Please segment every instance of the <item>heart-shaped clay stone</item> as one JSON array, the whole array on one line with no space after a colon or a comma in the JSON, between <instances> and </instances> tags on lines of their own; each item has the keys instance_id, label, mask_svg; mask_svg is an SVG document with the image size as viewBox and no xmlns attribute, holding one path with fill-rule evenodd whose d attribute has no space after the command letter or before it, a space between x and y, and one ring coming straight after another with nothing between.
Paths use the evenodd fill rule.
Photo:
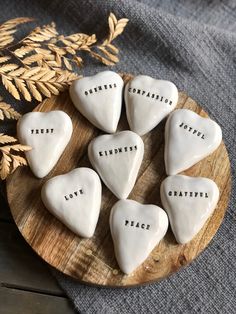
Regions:
<instances>
[{"instance_id":1,"label":"heart-shaped clay stone","mask_svg":"<svg viewBox=\"0 0 236 314\"><path fill-rule=\"evenodd\" d=\"M141 265L155 247L165 235L168 227L168 218L164 210L155 205L144 205L132 200L119 200L112 208L110 215L110 227L114 245L116 258L121 269L126 275L132 272L140 265Z\"/></svg>"},{"instance_id":2,"label":"heart-shaped clay stone","mask_svg":"<svg viewBox=\"0 0 236 314\"><path fill-rule=\"evenodd\" d=\"M73 82L70 88L70 96L76 108L93 124L98 128L108 133L113 133L116 131L120 116L121 112L122 102L122 92L124 83L121 77L116 73L112 71L104 71L90 77L85 77L81 79L77 80Z\"/></svg>"},{"instance_id":3,"label":"heart-shaped clay stone","mask_svg":"<svg viewBox=\"0 0 236 314\"><path fill-rule=\"evenodd\" d=\"M178 91L176 87L172 82L163 80L157 80L148 76L140 75L135 77L126 84L125 90L125 94L126 112L129 125L131 130L142 136L151 130L164 118L176 107L178 100Z\"/></svg>"},{"instance_id":4,"label":"heart-shaped clay stone","mask_svg":"<svg viewBox=\"0 0 236 314\"><path fill-rule=\"evenodd\" d=\"M41 193L41 198L47 209L71 230L79 236L89 238L93 236L97 223L100 211L102 190L100 178L95 171L89 168L76 168L68 173L54 177L46 182L43 187Z\"/></svg>"},{"instance_id":5,"label":"heart-shaped clay stone","mask_svg":"<svg viewBox=\"0 0 236 314\"><path fill-rule=\"evenodd\" d=\"M88 155L91 163L97 171L105 184L118 198L123 199L127 198L131 191L135 183L143 157L144 151L144 145L140 136L131 131L124 131L111 135L101 135L90 142L88 149Z\"/></svg>"},{"instance_id":6,"label":"heart-shaped clay stone","mask_svg":"<svg viewBox=\"0 0 236 314\"><path fill-rule=\"evenodd\" d=\"M59 111L43 112L31 112L22 116L18 122L17 127L17 134L20 142L33 148L26 153L26 157L32 171L36 177L41 178L47 175L52 169L60 158L71 137L73 128L71 119L65 112L57 110Z\"/></svg>"},{"instance_id":7,"label":"heart-shaped clay stone","mask_svg":"<svg viewBox=\"0 0 236 314\"><path fill-rule=\"evenodd\" d=\"M168 175L174 175L192 166L216 150L220 144L222 139L222 132L220 126L215 122L209 118L203 118L193 111L186 109L179 109L170 114L165 127L165 161L166 171Z\"/></svg>"},{"instance_id":8,"label":"heart-shaped clay stone","mask_svg":"<svg viewBox=\"0 0 236 314\"><path fill-rule=\"evenodd\" d=\"M161 198L164 209L167 211L169 218L172 230L178 243L184 244L190 241L200 230L213 212L217 204L219 197L219 190L215 182L207 178L199 177L190 177L182 175L174 175L166 178L161 185Z\"/></svg>"}]
</instances>

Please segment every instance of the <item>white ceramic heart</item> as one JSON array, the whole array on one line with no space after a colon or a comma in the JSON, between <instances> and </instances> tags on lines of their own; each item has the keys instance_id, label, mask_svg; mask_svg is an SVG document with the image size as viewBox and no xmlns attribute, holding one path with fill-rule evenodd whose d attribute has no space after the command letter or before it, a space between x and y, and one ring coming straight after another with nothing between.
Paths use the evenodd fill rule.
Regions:
<instances>
[{"instance_id":1,"label":"white ceramic heart","mask_svg":"<svg viewBox=\"0 0 236 314\"><path fill-rule=\"evenodd\" d=\"M170 114L165 127L165 161L166 171L168 175L174 175L181 172L195 164L216 150L220 144L222 139L222 132L220 126L215 122L209 118L203 118L193 111L186 109L179 109Z\"/></svg>"},{"instance_id":2,"label":"white ceramic heart","mask_svg":"<svg viewBox=\"0 0 236 314\"><path fill-rule=\"evenodd\" d=\"M121 112L122 102L122 92L124 83L121 77L116 73L112 71L105 71L97 74L93 76L87 77L77 80L73 82L70 88L70 96L76 108L93 124L98 128L108 133L113 133L116 131L120 116Z\"/></svg>"},{"instance_id":3,"label":"white ceramic heart","mask_svg":"<svg viewBox=\"0 0 236 314\"><path fill-rule=\"evenodd\" d=\"M114 245L116 258L121 269L125 274L129 274L142 264L154 248L154 247L158 245L160 241L164 236L168 227L168 218L164 210L155 205L144 205L132 200L119 200L112 208L110 215L110 227Z\"/></svg>"},{"instance_id":4,"label":"white ceramic heart","mask_svg":"<svg viewBox=\"0 0 236 314\"><path fill-rule=\"evenodd\" d=\"M22 116L18 122L17 127L17 134L20 142L33 148L26 153L26 157L32 171L36 177L41 178L47 175L52 169L60 158L71 137L73 128L71 119L65 112L57 110L59 111L43 112L31 112Z\"/></svg>"},{"instance_id":5,"label":"white ceramic heart","mask_svg":"<svg viewBox=\"0 0 236 314\"><path fill-rule=\"evenodd\" d=\"M151 130L163 119L176 107L178 100L178 91L176 87L172 82L163 80L157 80L148 76L140 75L135 77L126 84L125 91L125 96L126 112L129 125L131 130L142 136Z\"/></svg>"},{"instance_id":6,"label":"white ceramic heart","mask_svg":"<svg viewBox=\"0 0 236 314\"><path fill-rule=\"evenodd\" d=\"M135 183L143 157L144 151L144 145L140 136L131 131L124 131L111 135L101 135L90 142L88 149L88 155L91 163L97 171L105 184L118 198L123 199L127 198L131 191Z\"/></svg>"},{"instance_id":7,"label":"white ceramic heart","mask_svg":"<svg viewBox=\"0 0 236 314\"><path fill-rule=\"evenodd\" d=\"M62 222L71 230L79 236L89 238L93 236L97 223L100 211L102 190L100 178L95 171L89 168L85 168L77 168L65 174L54 177L46 182L43 187L41 193L42 200L48 210Z\"/></svg>"},{"instance_id":8,"label":"white ceramic heart","mask_svg":"<svg viewBox=\"0 0 236 314\"><path fill-rule=\"evenodd\" d=\"M219 197L219 190L215 182L207 178L199 177L191 177L180 175L174 175L166 178L161 185L161 198L164 209L167 211L169 218L172 230L178 243L184 244L192 240L196 234L200 231L206 221L213 212L217 204Z\"/></svg>"}]
</instances>

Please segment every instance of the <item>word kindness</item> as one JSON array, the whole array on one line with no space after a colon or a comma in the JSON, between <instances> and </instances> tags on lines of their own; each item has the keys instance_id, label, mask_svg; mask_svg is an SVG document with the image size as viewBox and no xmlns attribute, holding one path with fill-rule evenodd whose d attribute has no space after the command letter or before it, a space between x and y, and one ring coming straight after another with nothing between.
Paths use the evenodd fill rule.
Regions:
<instances>
[{"instance_id":1,"label":"word kindness","mask_svg":"<svg viewBox=\"0 0 236 314\"><path fill-rule=\"evenodd\" d=\"M205 139L204 134L201 132L193 128L182 122L179 126L179 127L184 129L189 132L190 132L194 135L195 133L195 135L201 137L199 138Z\"/></svg>"},{"instance_id":2,"label":"word kindness","mask_svg":"<svg viewBox=\"0 0 236 314\"><path fill-rule=\"evenodd\" d=\"M117 87L116 83L111 83L113 84L106 84L98 86L88 90L84 91L84 93L86 96L90 94L96 93L100 91L105 90L112 89Z\"/></svg>"},{"instance_id":3,"label":"word kindness","mask_svg":"<svg viewBox=\"0 0 236 314\"><path fill-rule=\"evenodd\" d=\"M150 230L150 226L149 224L141 223L136 221L130 220L132 221L128 220L125 220L124 225L127 227L132 227L139 228L147 230Z\"/></svg>"},{"instance_id":4,"label":"word kindness","mask_svg":"<svg viewBox=\"0 0 236 314\"><path fill-rule=\"evenodd\" d=\"M131 88L131 86L128 90L129 94L130 93L138 94L145 97L148 97L154 100L159 100L161 103L162 101L167 104L172 105L172 101L168 99L163 96L161 96L158 94L152 93L148 91L149 92L139 89L135 88Z\"/></svg>"},{"instance_id":5,"label":"word kindness","mask_svg":"<svg viewBox=\"0 0 236 314\"><path fill-rule=\"evenodd\" d=\"M124 153L128 152L137 151L137 145L133 145L135 146L128 146L117 148L101 151L99 151L99 156L103 157L104 156L115 155L120 153Z\"/></svg>"},{"instance_id":6,"label":"word kindness","mask_svg":"<svg viewBox=\"0 0 236 314\"><path fill-rule=\"evenodd\" d=\"M80 190L74 191L74 192L64 196L65 200L67 201L71 199L79 196L80 195L84 194L84 191L82 189L78 189Z\"/></svg>"},{"instance_id":7,"label":"word kindness","mask_svg":"<svg viewBox=\"0 0 236 314\"><path fill-rule=\"evenodd\" d=\"M180 197L199 197L208 198L208 193L206 192L197 192L181 191L169 191L168 194L169 196Z\"/></svg>"},{"instance_id":8,"label":"word kindness","mask_svg":"<svg viewBox=\"0 0 236 314\"><path fill-rule=\"evenodd\" d=\"M52 134L54 131L53 127L52 129L47 129L49 128L45 129L31 129L31 134L43 134L45 133L50 134L48 133Z\"/></svg>"}]
</instances>

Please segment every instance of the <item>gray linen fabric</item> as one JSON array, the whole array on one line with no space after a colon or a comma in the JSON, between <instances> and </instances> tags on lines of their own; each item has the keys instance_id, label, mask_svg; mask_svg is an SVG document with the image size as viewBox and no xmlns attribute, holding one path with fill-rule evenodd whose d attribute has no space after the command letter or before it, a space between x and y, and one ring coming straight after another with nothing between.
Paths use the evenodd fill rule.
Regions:
<instances>
[{"instance_id":1,"label":"gray linen fabric","mask_svg":"<svg viewBox=\"0 0 236 314\"><path fill-rule=\"evenodd\" d=\"M44 23L53 20L57 23L60 31L67 33L81 31L104 35L106 30L105 21L110 11L114 12L118 17L128 17L130 22L124 35L116 41L120 49L121 61L113 70L147 75L173 81L180 90L184 90L202 106L222 127L224 140L230 156L232 169L232 176L235 177L236 162L235 157L236 102L235 98L236 76L236 1L198 0L171 0L152 0L140 1L134 0L120 1L116 0L102 1L83 0L79 1L71 0L51 0L31 1L0 1L1 7L0 18L5 19L15 16L31 16L38 17L40 22ZM210 245L191 265L161 282L144 287L132 289L108 289L85 286L55 271L54 274L75 305L76 309L82 313L209 313L236 313L236 213L235 209L236 195L236 185L234 180L230 204L223 223ZM92 74L105 68L86 58L86 64L82 74ZM31 110L28 106L24 106L24 110ZM16 104L17 109L21 108Z\"/></svg>"}]
</instances>

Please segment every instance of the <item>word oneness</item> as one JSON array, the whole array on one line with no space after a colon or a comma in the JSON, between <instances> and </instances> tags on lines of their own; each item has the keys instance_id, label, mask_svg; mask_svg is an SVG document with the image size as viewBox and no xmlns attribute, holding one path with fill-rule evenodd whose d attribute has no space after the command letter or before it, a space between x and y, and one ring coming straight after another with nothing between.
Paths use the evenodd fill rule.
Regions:
<instances>
[{"instance_id":1,"label":"word oneness","mask_svg":"<svg viewBox=\"0 0 236 314\"><path fill-rule=\"evenodd\" d=\"M128 90L129 93L139 94L141 96L145 97L149 97L151 99L155 100L159 100L161 103L162 101L167 104L172 105L172 101L166 98L165 97L158 94L153 93L148 91L149 92L139 89L135 88L131 88L131 86Z\"/></svg>"},{"instance_id":2,"label":"word oneness","mask_svg":"<svg viewBox=\"0 0 236 314\"><path fill-rule=\"evenodd\" d=\"M208 198L208 193L206 192L197 192L181 191L169 191L168 194L169 196L178 197L197 197Z\"/></svg>"},{"instance_id":3,"label":"word oneness","mask_svg":"<svg viewBox=\"0 0 236 314\"><path fill-rule=\"evenodd\" d=\"M45 129L31 129L31 134L52 134L54 131L53 127L52 129L47 128Z\"/></svg>"},{"instance_id":4,"label":"word oneness","mask_svg":"<svg viewBox=\"0 0 236 314\"><path fill-rule=\"evenodd\" d=\"M84 194L84 193L83 189L78 189L80 190L74 191L74 192L64 196L65 200L67 201L75 197L78 197L80 195Z\"/></svg>"},{"instance_id":5,"label":"word oneness","mask_svg":"<svg viewBox=\"0 0 236 314\"><path fill-rule=\"evenodd\" d=\"M117 87L116 83L111 83L113 84L106 84L95 87L88 90L85 90L84 93L86 96L90 94L96 93L103 90L107 90L110 89L115 88Z\"/></svg>"},{"instance_id":6,"label":"word oneness","mask_svg":"<svg viewBox=\"0 0 236 314\"><path fill-rule=\"evenodd\" d=\"M128 146L116 148L102 151L99 151L99 156L103 157L104 156L115 155L120 153L124 153L128 152L137 151L137 145L132 145L134 146Z\"/></svg>"},{"instance_id":7,"label":"word oneness","mask_svg":"<svg viewBox=\"0 0 236 314\"><path fill-rule=\"evenodd\" d=\"M205 139L204 134L201 132L189 126L183 122L178 126L181 128L185 129L187 131L192 133L193 134L194 134L202 139Z\"/></svg>"},{"instance_id":8,"label":"word oneness","mask_svg":"<svg viewBox=\"0 0 236 314\"><path fill-rule=\"evenodd\" d=\"M147 224L132 220L131 221L129 220L125 220L124 225L127 227L132 227L139 228L147 230L150 230L150 224Z\"/></svg>"}]
</instances>

